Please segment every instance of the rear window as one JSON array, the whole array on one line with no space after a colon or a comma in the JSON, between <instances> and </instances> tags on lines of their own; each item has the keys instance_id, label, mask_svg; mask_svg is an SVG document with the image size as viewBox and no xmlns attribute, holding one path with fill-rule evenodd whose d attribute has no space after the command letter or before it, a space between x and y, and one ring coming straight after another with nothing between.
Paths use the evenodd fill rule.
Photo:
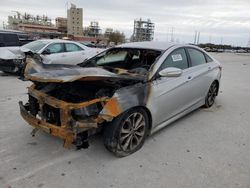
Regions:
<instances>
[{"instance_id":1,"label":"rear window","mask_svg":"<svg viewBox=\"0 0 250 188\"><path fill-rule=\"evenodd\" d=\"M209 62L213 62L213 59L206 54L205 53L206 61Z\"/></svg>"},{"instance_id":2,"label":"rear window","mask_svg":"<svg viewBox=\"0 0 250 188\"><path fill-rule=\"evenodd\" d=\"M77 51L81 51L84 50L77 45L72 43L67 43L65 44L66 52L73 52Z\"/></svg>"},{"instance_id":3,"label":"rear window","mask_svg":"<svg viewBox=\"0 0 250 188\"><path fill-rule=\"evenodd\" d=\"M203 64L207 63L206 62L206 60L204 54L200 51L192 48L188 48L188 53L189 53L192 65L193 66L197 66Z\"/></svg>"}]
</instances>

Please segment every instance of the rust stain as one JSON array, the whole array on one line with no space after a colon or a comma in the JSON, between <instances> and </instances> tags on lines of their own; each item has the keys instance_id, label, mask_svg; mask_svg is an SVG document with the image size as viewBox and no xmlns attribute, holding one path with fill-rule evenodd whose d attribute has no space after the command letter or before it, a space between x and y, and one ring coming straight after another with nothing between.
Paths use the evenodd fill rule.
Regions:
<instances>
[{"instance_id":1,"label":"rust stain","mask_svg":"<svg viewBox=\"0 0 250 188\"><path fill-rule=\"evenodd\" d=\"M104 109L108 112L104 114L109 115L111 115L109 116L115 117L119 115L122 111L122 110L117 100L117 98L112 98L105 104Z\"/></svg>"},{"instance_id":2,"label":"rust stain","mask_svg":"<svg viewBox=\"0 0 250 188\"><path fill-rule=\"evenodd\" d=\"M71 103L56 99L57 98L48 95L35 89L35 85L32 85L32 86L28 88L29 92L30 95L37 99L38 99L39 102L43 102L50 105L55 108L59 108L66 109L64 108L72 109L76 109L85 107L90 105L93 104L100 102L106 102L110 100L106 97L104 97L80 103Z\"/></svg>"}]
</instances>

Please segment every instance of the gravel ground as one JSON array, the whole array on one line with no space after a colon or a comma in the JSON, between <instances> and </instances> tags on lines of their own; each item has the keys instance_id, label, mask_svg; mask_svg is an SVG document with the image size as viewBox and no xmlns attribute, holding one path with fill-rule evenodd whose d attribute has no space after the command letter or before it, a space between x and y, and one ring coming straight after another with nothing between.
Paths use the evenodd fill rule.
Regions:
<instances>
[{"instance_id":1,"label":"gravel ground","mask_svg":"<svg viewBox=\"0 0 250 188\"><path fill-rule=\"evenodd\" d=\"M223 74L220 93L214 106L210 109L199 109L165 128L147 139L144 147L133 155L123 158L116 158L104 148L101 136L96 136L91 139L89 149L77 151L73 148L68 150L62 147L62 141L39 131L36 137L31 137L30 133L32 128L23 121L19 114L18 100L27 100L26 87L31 83L18 80L14 76L10 76L0 73L0 187L22 187L26 188L45 187L55 188L60 187L100 187L104 188L115 187L131 188L136 187L150 188L155 187L176 187L209 188L223 187L227 188L234 187L250 188L250 55L244 54L212 54L223 64Z\"/></svg>"}]
</instances>

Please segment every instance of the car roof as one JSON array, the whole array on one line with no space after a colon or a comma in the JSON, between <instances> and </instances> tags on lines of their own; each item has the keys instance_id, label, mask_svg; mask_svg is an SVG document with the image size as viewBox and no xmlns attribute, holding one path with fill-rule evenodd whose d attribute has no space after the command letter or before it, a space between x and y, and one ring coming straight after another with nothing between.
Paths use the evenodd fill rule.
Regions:
<instances>
[{"instance_id":1,"label":"car roof","mask_svg":"<svg viewBox=\"0 0 250 188\"><path fill-rule=\"evenodd\" d=\"M135 42L122 44L117 46L117 47L128 48L134 48L143 49L147 49L162 50L160 51L166 50L171 47L177 44L173 43L165 42L152 41L148 41L150 42Z\"/></svg>"},{"instance_id":2,"label":"car roof","mask_svg":"<svg viewBox=\"0 0 250 188\"><path fill-rule=\"evenodd\" d=\"M9 35L17 35L17 33L12 33L4 32L0 31L0 34Z\"/></svg>"},{"instance_id":3,"label":"car roof","mask_svg":"<svg viewBox=\"0 0 250 188\"><path fill-rule=\"evenodd\" d=\"M40 39L36 41L52 42L73 42L74 44L75 41L66 40L60 39Z\"/></svg>"}]
</instances>

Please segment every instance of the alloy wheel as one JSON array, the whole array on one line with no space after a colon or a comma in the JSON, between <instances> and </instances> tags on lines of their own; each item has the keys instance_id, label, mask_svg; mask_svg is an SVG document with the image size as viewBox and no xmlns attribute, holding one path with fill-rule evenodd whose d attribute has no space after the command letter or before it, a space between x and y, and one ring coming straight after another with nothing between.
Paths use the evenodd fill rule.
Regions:
<instances>
[{"instance_id":1,"label":"alloy wheel","mask_svg":"<svg viewBox=\"0 0 250 188\"><path fill-rule=\"evenodd\" d=\"M125 119L125 120L122 125L121 132L120 130L119 144L122 150L127 152L132 151L141 143L145 134L146 130L146 122L144 117L141 113L137 112L135 112Z\"/></svg>"},{"instance_id":2,"label":"alloy wheel","mask_svg":"<svg viewBox=\"0 0 250 188\"><path fill-rule=\"evenodd\" d=\"M215 99L217 95L217 84L215 83L213 83L210 88L208 93L207 100L209 106L212 106L215 101Z\"/></svg>"}]
</instances>

